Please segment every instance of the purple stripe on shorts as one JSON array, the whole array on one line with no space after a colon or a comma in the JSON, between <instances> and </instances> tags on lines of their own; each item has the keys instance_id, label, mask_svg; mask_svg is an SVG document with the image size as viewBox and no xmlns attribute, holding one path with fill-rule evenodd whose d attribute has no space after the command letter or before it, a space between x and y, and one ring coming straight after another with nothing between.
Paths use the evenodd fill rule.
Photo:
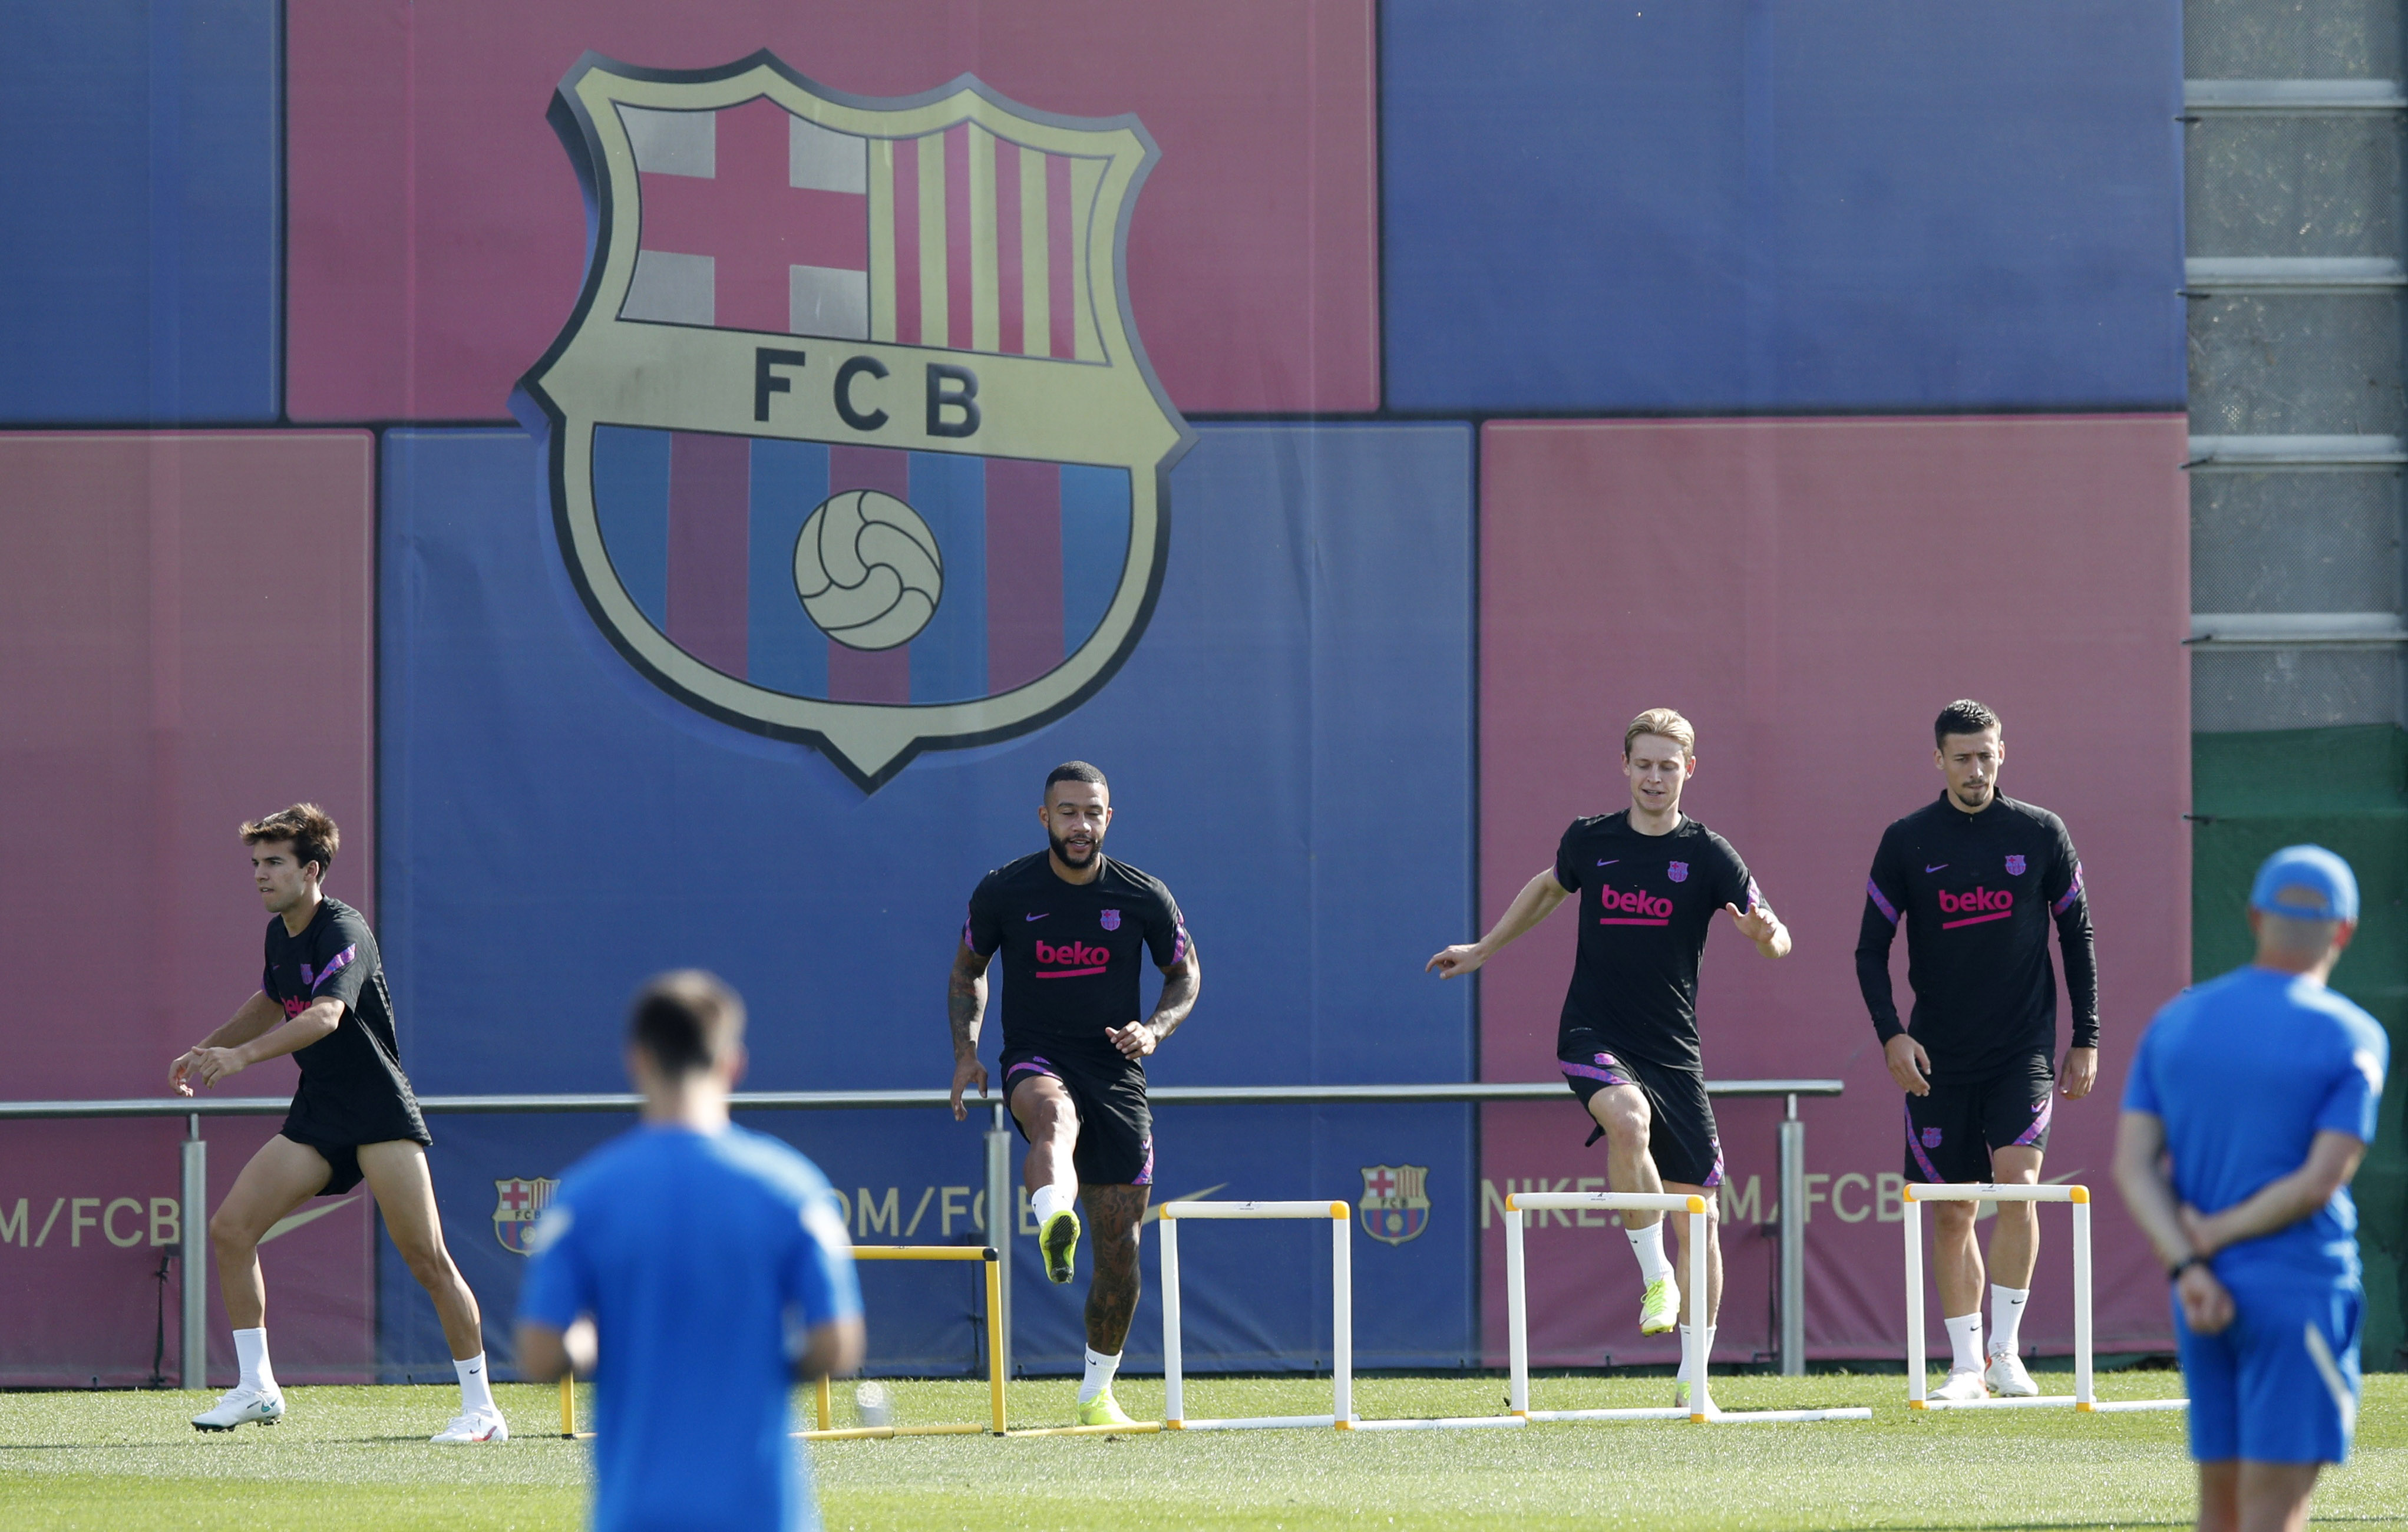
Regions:
<instances>
[{"instance_id":1,"label":"purple stripe on shorts","mask_svg":"<svg viewBox=\"0 0 2408 1532\"><path fill-rule=\"evenodd\" d=\"M2078 860L2074 868L2071 884L2064 895L2052 906L2053 911L2058 914L2066 913L2076 901L2082 897L2084 890L2083 870Z\"/></svg>"},{"instance_id":2,"label":"purple stripe on shorts","mask_svg":"<svg viewBox=\"0 0 2408 1532\"><path fill-rule=\"evenodd\" d=\"M1632 1083L1627 1078L1612 1067L1560 1062L1559 1067L1566 1076L1593 1079L1610 1085L1624 1085Z\"/></svg>"},{"instance_id":3,"label":"purple stripe on shorts","mask_svg":"<svg viewBox=\"0 0 2408 1532\"><path fill-rule=\"evenodd\" d=\"M2024 1147L2031 1145L2048 1130L2053 1114L2054 1095L2044 1098L2036 1110L2033 1123L2023 1134L2014 1140L2014 1146Z\"/></svg>"},{"instance_id":4,"label":"purple stripe on shorts","mask_svg":"<svg viewBox=\"0 0 2408 1532\"><path fill-rule=\"evenodd\" d=\"M1884 895L1875 882L1870 880L1865 887L1869 898L1894 927L1898 924L1900 918L1898 910Z\"/></svg>"},{"instance_id":5,"label":"purple stripe on shorts","mask_svg":"<svg viewBox=\"0 0 2408 1532\"><path fill-rule=\"evenodd\" d=\"M1709 1176L1701 1184L1710 1189L1721 1186L1725 1176L1725 1164L1722 1150L1717 1138L1713 1144L1714 1151L1713 1163Z\"/></svg>"},{"instance_id":6,"label":"purple stripe on shorts","mask_svg":"<svg viewBox=\"0 0 2408 1532\"><path fill-rule=\"evenodd\" d=\"M1912 1153L1930 1183L1943 1183L1943 1180L1919 1142L1911 1110L1909 1108L1905 1112L1907 1140Z\"/></svg>"},{"instance_id":7,"label":"purple stripe on shorts","mask_svg":"<svg viewBox=\"0 0 2408 1532\"><path fill-rule=\"evenodd\" d=\"M1144 1159L1142 1167L1130 1184L1139 1185L1150 1185L1154 1181L1154 1141L1149 1133L1143 1140Z\"/></svg>"},{"instance_id":8,"label":"purple stripe on shorts","mask_svg":"<svg viewBox=\"0 0 2408 1532\"><path fill-rule=\"evenodd\" d=\"M1039 1056L1014 1065L1006 1073L1007 1081L1013 1074L1025 1072L1055 1078L1059 1078L1049 1062Z\"/></svg>"}]
</instances>

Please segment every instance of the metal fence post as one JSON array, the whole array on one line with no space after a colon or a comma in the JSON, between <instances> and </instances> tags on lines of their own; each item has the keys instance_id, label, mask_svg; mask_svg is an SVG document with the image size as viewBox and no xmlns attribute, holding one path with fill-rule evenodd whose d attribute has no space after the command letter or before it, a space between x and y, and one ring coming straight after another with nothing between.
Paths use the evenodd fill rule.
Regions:
<instances>
[{"instance_id":1,"label":"metal fence post","mask_svg":"<svg viewBox=\"0 0 2408 1532\"><path fill-rule=\"evenodd\" d=\"M181 1295L181 1367L179 1383L183 1389L207 1389L207 1300L209 1254L207 1223L207 1145L200 1136L200 1116L194 1113L189 1117L188 1138L181 1145L180 1229Z\"/></svg>"},{"instance_id":2,"label":"metal fence post","mask_svg":"<svg viewBox=\"0 0 2408 1532\"><path fill-rule=\"evenodd\" d=\"M986 1169L987 1241L998 1252L998 1341L1001 1376L1011 1377L1012 1338L1012 1240L1017 1232L1018 1210L1011 1167L1011 1135L1005 1117L1006 1108L998 1101L994 1105L992 1124L985 1136Z\"/></svg>"},{"instance_id":3,"label":"metal fence post","mask_svg":"<svg viewBox=\"0 0 2408 1532\"><path fill-rule=\"evenodd\" d=\"M1804 1124L1798 1116L1796 1095L1786 1096L1786 1112L1779 1126L1780 1367L1784 1376L1801 1376L1805 1373L1804 1277L1803 1224L1805 1216Z\"/></svg>"}]
</instances>

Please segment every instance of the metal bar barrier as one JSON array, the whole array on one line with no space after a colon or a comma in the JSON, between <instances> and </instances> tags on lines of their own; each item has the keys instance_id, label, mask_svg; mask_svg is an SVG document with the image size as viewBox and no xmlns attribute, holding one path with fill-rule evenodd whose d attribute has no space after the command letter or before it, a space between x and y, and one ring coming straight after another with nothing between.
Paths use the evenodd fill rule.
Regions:
<instances>
[{"instance_id":1,"label":"metal bar barrier","mask_svg":"<svg viewBox=\"0 0 2408 1532\"><path fill-rule=\"evenodd\" d=\"M1152 1105L1327 1105L1393 1103L1489 1103L1570 1100L1566 1088L1556 1082L1440 1082L1368 1085L1154 1086L1147 1093ZM290 1109L288 1097L192 1097L0 1102L0 1119L280 1115ZM911 1090L734 1093L729 1103L738 1110L838 1110L951 1108L948 1090ZM422 1111L444 1113L512 1113L636 1111L643 1099L631 1092L534 1095L423 1095L417 1098ZM1840 1095L1845 1083L1836 1079L1706 1081L1708 1095L1733 1098Z\"/></svg>"},{"instance_id":2,"label":"metal bar barrier","mask_svg":"<svg viewBox=\"0 0 2408 1532\"><path fill-rule=\"evenodd\" d=\"M288 1097L193 1097L0 1101L0 1121L41 1119L185 1117L191 1121L182 1187L185 1365L186 1386L201 1386L207 1275L205 1145L199 1138L202 1117L275 1116L289 1110ZM1709 1097L1785 1099L1779 1138L1778 1342L1781 1370L1790 1376L1804 1372L1804 1126L1796 1114L1799 1096L1840 1096L1845 1083L1835 1078L1707 1081ZM1239 1105L1490 1104L1572 1100L1559 1082L1473 1082L1348 1085L1159 1086L1149 1089L1149 1103L1158 1107ZM638 1111L643 1099L632 1093L420 1096L422 1112L452 1114L513 1114ZM734 1093L729 1102L736 1110L848 1110L951 1108L948 1090L900 1090ZM1016 1202L1009 1194L1010 1135L1000 1099L989 1099L995 1120L986 1136L989 1233L1015 1226ZM1001 1355L1008 1374L1011 1350L1010 1265L1005 1263L999 1306L1003 1313ZM998 1209L996 1188L1006 1190Z\"/></svg>"}]
</instances>

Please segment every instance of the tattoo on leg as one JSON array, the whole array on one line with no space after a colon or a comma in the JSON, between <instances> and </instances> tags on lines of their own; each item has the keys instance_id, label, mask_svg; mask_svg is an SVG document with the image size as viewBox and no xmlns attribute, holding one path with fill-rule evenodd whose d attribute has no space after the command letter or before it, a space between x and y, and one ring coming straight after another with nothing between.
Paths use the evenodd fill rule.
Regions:
<instances>
[{"instance_id":1,"label":"tattoo on leg","mask_svg":"<svg viewBox=\"0 0 2408 1532\"><path fill-rule=\"evenodd\" d=\"M1084 1312L1087 1345L1101 1354L1118 1354L1124 1347L1141 1289L1139 1261L1141 1227L1151 1188L1140 1185L1107 1185L1089 1183L1081 1186L1081 1197L1088 1211L1095 1264Z\"/></svg>"}]
</instances>

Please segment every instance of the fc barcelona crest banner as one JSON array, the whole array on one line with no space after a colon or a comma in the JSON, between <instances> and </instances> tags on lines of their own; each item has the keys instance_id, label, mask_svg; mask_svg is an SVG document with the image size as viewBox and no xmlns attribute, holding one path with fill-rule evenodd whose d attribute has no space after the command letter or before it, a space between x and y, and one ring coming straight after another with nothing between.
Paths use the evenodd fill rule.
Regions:
<instances>
[{"instance_id":1,"label":"fc barcelona crest banner","mask_svg":"<svg viewBox=\"0 0 2408 1532\"><path fill-rule=\"evenodd\" d=\"M547 436L557 539L589 611L621 653L653 683L697 709L746 730L813 744L867 791L885 781L919 751L1009 738L1072 710L1107 681L1144 630L1168 551L1167 474L1193 438L1152 374L1129 311L1124 259L1133 201L1158 152L1136 118L1071 119L1016 106L968 75L925 95L877 100L827 90L764 52L716 70L652 71L587 54L558 88L551 116L584 185L591 239L585 281L570 322L513 397L521 420Z\"/></svg>"}]
</instances>

